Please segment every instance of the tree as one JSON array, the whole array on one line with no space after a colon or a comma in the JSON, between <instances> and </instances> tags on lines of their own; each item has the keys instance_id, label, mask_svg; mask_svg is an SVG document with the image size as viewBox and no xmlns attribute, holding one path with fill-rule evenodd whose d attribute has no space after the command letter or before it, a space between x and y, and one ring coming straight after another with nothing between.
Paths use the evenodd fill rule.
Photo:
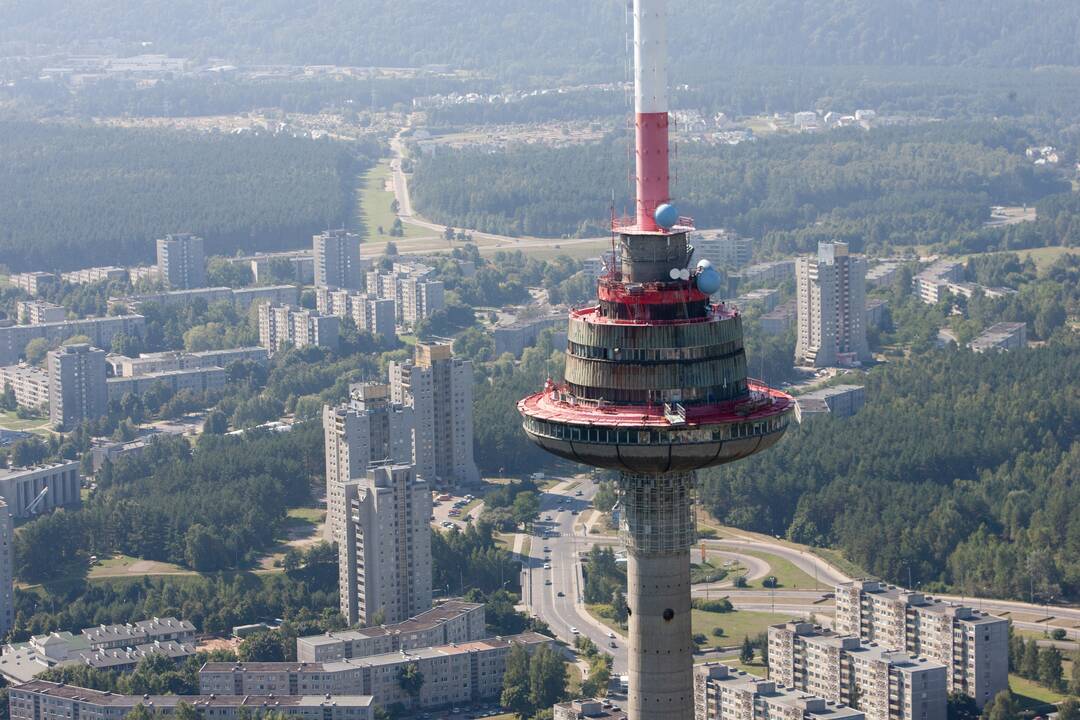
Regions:
<instances>
[{"instance_id":1,"label":"tree","mask_svg":"<svg viewBox=\"0 0 1080 720\"><path fill-rule=\"evenodd\" d=\"M536 493L531 491L520 492L516 495L511 509L514 518L516 522L527 528L538 516L540 511L540 504L539 499Z\"/></svg>"},{"instance_id":2,"label":"tree","mask_svg":"<svg viewBox=\"0 0 1080 720\"><path fill-rule=\"evenodd\" d=\"M978 720L980 713L974 699L965 693L961 692L953 692L948 696L947 705L947 720Z\"/></svg>"},{"instance_id":3,"label":"tree","mask_svg":"<svg viewBox=\"0 0 1080 720\"><path fill-rule=\"evenodd\" d=\"M602 654L597 654L590 658L588 676L581 686L582 695L589 698L605 696L610 680L613 660L610 655Z\"/></svg>"},{"instance_id":4,"label":"tree","mask_svg":"<svg viewBox=\"0 0 1080 720\"><path fill-rule=\"evenodd\" d=\"M744 664L749 664L753 662L754 658L754 649L749 637L745 635L740 652L740 662Z\"/></svg>"},{"instance_id":5,"label":"tree","mask_svg":"<svg viewBox=\"0 0 1080 720\"><path fill-rule=\"evenodd\" d=\"M219 410L215 409L208 414L204 423L203 433L214 435L223 435L228 432L229 425L227 416Z\"/></svg>"},{"instance_id":6,"label":"tree","mask_svg":"<svg viewBox=\"0 0 1080 720\"><path fill-rule=\"evenodd\" d=\"M410 663L399 669L398 674L398 683L402 690L408 694L414 703L418 700L424 684L425 680L424 676L416 663Z\"/></svg>"},{"instance_id":7,"label":"tree","mask_svg":"<svg viewBox=\"0 0 1080 720\"><path fill-rule=\"evenodd\" d=\"M1058 707L1058 720L1080 720L1080 702L1075 698L1068 698L1061 703Z\"/></svg>"},{"instance_id":8,"label":"tree","mask_svg":"<svg viewBox=\"0 0 1080 720\"><path fill-rule=\"evenodd\" d=\"M282 662L286 660L286 655L281 634L275 631L266 631L252 634L243 640L237 649L238 658L244 662Z\"/></svg>"},{"instance_id":9,"label":"tree","mask_svg":"<svg viewBox=\"0 0 1080 720\"><path fill-rule=\"evenodd\" d=\"M42 338L34 338L27 343L24 351L24 355L27 362L32 365L38 365L44 360L49 350L49 343Z\"/></svg>"},{"instance_id":10,"label":"tree","mask_svg":"<svg viewBox=\"0 0 1080 720\"><path fill-rule=\"evenodd\" d=\"M614 618L621 626L625 626L628 620L628 606L625 595L622 588L616 588L613 593L611 602Z\"/></svg>"},{"instance_id":11,"label":"tree","mask_svg":"<svg viewBox=\"0 0 1080 720\"><path fill-rule=\"evenodd\" d=\"M550 708L555 704L563 699L566 693L567 680L565 662L561 656L548 645L543 645L535 650L529 660L529 697L534 709Z\"/></svg>"},{"instance_id":12,"label":"tree","mask_svg":"<svg viewBox=\"0 0 1080 720\"><path fill-rule=\"evenodd\" d=\"M1020 674L1027 679L1036 680L1039 678L1039 651L1036 639L1033 638L1025 642L1024 654L1020 669Z\"/></svg>"},{"instance_id":13,"label":"tree","mask_svg":"<svg viewBox=\"0 0 1080 720\"><path fill-rule=\"evenodd\" d=\"M507 658L503 681L503 688L500 700L502 706L523 720L531 715L535 709L530 697L530 657L521 645L515 645Z\"/></svg>"},{"instance_id":14,"label":"tree","mask_svg":"<svg viewBox=\"0 0 1080 720\"><path fill-rule=\"evenodd\" d=\"M982 717L986 720L1018 720L1019 714L1014 700L1009 690L1002 690L984 707Z\"/></svg>"},{"instance_id":15,"label":"tree","mask_svg":"<svg viewBox=\"0 0 1080 720\"><path fill-rule=\"evenodd\" d=\"M191 705L186 702L180 702L172 715L173 720L199 720L199 714Z\"/></svg>"},{"instance_id":16,"label":"tree","mask_svg":"<svg viewBox=\"0 0 1080 720\"><path fill-rule=\"evenodd\" d=\"M1055 647L1047 647L1041 649L1038 654L1038 681L1050 690L1060 691L1063 681L1062 653Z\"/></svg>"},{"instance_id":17,"label":"tree","mask_svg":"<svg viewBox=\"0 0 1080 720\"><path fill-rule=\"evenodd\" d=\"M769 663L769 651L768 632L763 632L758 634L755 644L759 652L761 665L768 667Z\"/></svg>"},{"instance_id":18,"label":"tree","mask_svg":"<svg viewBox=\"0 0 1080 720\"><path fill-rule=\"evenodd\" d=\"M1071 673L1071 678L1069 686L1069 690L1070 694L1080 696L1080 651L1078 651L1073 658Z\"/></svg>"},{"instance_id":19,"label":"tree","mask_svg":"<svg viewBox=\"0 0 1080 720\"><path fill-rule=\"evenodd\" d=\"M0 397L0 409L7 411L14 411L18 408L18 404L14 389L10 382L6 382L3 389L3 393Z\"/></svg>"},{"instance_id":20,"label":"tree","mask_svg":"<svg viewBox=\"0 0 1080 720\"><path fill-rule=\"evenodd\" d=\"M125 720L153 720L154 716L142 703L137 705L129 712L125 716Z\"/></svg>"}]
</instances>

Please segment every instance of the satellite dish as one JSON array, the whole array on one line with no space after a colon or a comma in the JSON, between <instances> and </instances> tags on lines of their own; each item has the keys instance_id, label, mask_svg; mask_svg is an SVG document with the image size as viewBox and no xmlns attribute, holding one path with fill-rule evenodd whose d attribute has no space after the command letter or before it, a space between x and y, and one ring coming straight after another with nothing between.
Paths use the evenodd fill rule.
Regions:
<instances>
[{"instance_id":1,"label":"satellite dish","mask_svg":"<svg viewBox=\"0 0 1080 720\"><path fill-rule=\"evenodd\" d=\"M697 262L697 267L699 270L708 267L712 267L712 263L707 259L702 259Z\"/></svg>"},{"instance_id":2,"label":"satellite dish","mask_svg":"<svg viewBox=\"0 0 1080 720\"><path fill-rule=\"evenodd\" d=\"M679 278L684 281L689 279L690 275L690 270L685 268L679 271Z\"/></svg>"},{"instance_id":3,"label":"satellite dish","mask_svg":"<svg viewBox=\"0 0 1080 720\"><path fill-rule=\"evenodd\" d=\"M672 280L676 280L680 278L680 272L679 268L672 268L669 273L669 276Z\"/></svg>"}]
</instances>

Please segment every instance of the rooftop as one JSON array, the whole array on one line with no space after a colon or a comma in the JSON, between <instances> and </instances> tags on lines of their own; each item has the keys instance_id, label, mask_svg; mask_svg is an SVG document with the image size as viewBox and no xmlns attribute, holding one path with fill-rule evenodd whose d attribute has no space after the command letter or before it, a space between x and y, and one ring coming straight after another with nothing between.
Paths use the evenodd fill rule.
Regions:
<instances>
[{"instance_id":1,"label":"rooftop","mask_svg":"<svg viewBox=\"0 0 1080 720\"><path fill-rule=\"evenodd\" d=\"M372 703L372 696L315 695L267 696L248 695L244 696L226 695L142 695L123 695L37 680L16 686L11 690L40 693L63 699L119 708L133 708L140 704L152 708L174 708L182 702L197 707L244 707L271 710L283 707L320 707L334 705L342 705L366 707Z\"/></svg>"},{"instance_id":2,"label":"rooftop","mask_svg":"<svg viewBox=\"0 0 1080 720\"><path fill-rule=\"evenodd\" d=\"M838 588L857 586L864 592L874 596L903 602L922 611L951 616L960 622L971 624L989 624L1008 621L1006 620L966 606L940 600L928 595L872 580L857 580L841 584Z\"/></svg>"},{"instance_id":3,"label":"rooftop","mask_svg":"<svg viewBox=\"0 0 1080 720\"><path fill-rule=\"evenodd\" d=\"M303 637L298 639L310 645L322 646L385 635L393 633L407 633L427 630L483 607L482 604L451 600L400 623L353 630L331 632L321 635Z\"/></svg>"}]
</instances>

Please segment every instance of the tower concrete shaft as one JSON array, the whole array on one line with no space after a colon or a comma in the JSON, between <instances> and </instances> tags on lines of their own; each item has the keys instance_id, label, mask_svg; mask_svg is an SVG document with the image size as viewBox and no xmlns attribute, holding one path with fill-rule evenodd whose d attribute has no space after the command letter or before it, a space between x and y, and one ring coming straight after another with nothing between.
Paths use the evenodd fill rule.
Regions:
<instances>
[{"instance_id":1,"label":"tower concrete shaft","mask_svg":"<svg viewBox=\"0 0 1080 720\"><path fill-rule=\"evenodd\" d=\"M695 472L648 474L623 473L618 484L623 519L621 533L628 549L629 677L628 713L632 720L680 720L693 717L693 647L691 623L690 549L695 537L692 506L696 481Z\"/></svg>"}]
</instances>

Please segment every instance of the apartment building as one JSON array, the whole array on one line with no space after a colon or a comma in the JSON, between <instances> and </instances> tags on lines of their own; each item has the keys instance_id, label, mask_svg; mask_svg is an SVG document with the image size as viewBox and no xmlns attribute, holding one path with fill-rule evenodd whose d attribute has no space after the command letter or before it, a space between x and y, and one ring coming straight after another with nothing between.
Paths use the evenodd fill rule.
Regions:
<instances>
[{"instance_id":1,"label":"apartment building","mask_svg":"<svg viewBox=\"0 0 1080 720\"><path fill-rule=\"evenodd\" d=\"M82 285L103 282L118 282L127 280L129 274L125 268L113 266L104 266L81 269L62 273L61 277L63 281L71 284Z\"/></svg>"},{"instance_id":2,"label":"apartment building","mask_svg":"<svg viewBox=\"0 0 1080 720\"><path fill-rule=\"evenodd\" d=\"M327 539L338 544L340 550L344 546L348 511L344 487L350 481L366 478L372 464L390 462L407 465L412 462L414 418L412 408L391 400L389 386L377 383L358 383L350 386L348 402L335 406L324 406L323 418L328 510L327 527Z\"/></svg>"},{"instance_id":3,"label":"apartment building","mask_svg":"<svg viewBox=\"0 0 1080 720\"><path fill-rule=\"evenodd\" d=\"M959 283L963 277L963 264L959 262L943 260L932 264L924 270L913 276L912 282L914 291L924 303L935 304L940 301L949 288L950 284Z\"/></svg>"},{"instance_id":4,"label":"apartment building","mask_svg":"<svg viewBox=\"0 0 1080 720\"><path fill-rule=\"evenodd\" d=\"M14 591L14 551L13 547L14 539L14 523L6 502L0 498L0 637L6 637L14 625L14 610L15 606Z\"/></svg>"},{"instance_id":5,"label":"apartment building","mask_svg":"<svg viewBox=\"0 0 1080 720\"><path fill-rule=\"evenodd\" d=\"M107 356L106 360L112 370L114 377L136 377L155 373L179 370L217 368L224 368L233 363L240 362L253 362L266 365L269 361L269 353L264 347L242 347L229 349L194 352L169 351L153 353L144 353L135 358L114 354Z\"/></svg>"},{"instance_id":6,"label":"apartment building","mask_svg":"<svg viewBox=\"0 0 1080 720\"><path fill-rule=\"evenodd\" d=\"M200 691L204 694L272 694L276 696L339 694L359 694L371 696L374 705L384 707L400 702L407 710L437 708L499 698L507 658L514 646L520 646L531 652L543 645L553 646L552 638L534 633L526 634L424 648L405 650L361 658L322 663L207 663L200 671ZM419 697L415 700L402 689L398 679L400 669L414 664L426 679Z\"/></svg>"},{"instance_id":7,"label":"apartment building","mask_svg":"<svg viewBox=\"0 0 1080 720\"><path fill-rule=\"evenodd\" d=\"M128 314L123 315L30 325L14 325L0 328L0 365L15 365L24 354L27 344L32 340L40 338L51 346L57 346L76 336L84 336L90 339L90 344L99 348L111 347L113 339L120 334L140 338L144 335L145 321L144 316Z\"/></svg>"},{"instance_id":8,"label":"apartment building","mask_svg":"<svg viewBox=\"0 0 1080 720\"><path fill-rule=\"evenodd\" d=\"M797 338L795 363L817 367L855 364L871 359L865 331L865 278L867 265L865 259L849 254L847 243L819 243L817 257L801 257L796 262L798 340Z\"/></svg>"},{"instance_id":9,"label":"apartment building","mask_svg":"<svg viewBox=\"0 0 1080 720\"><path fill-rule=\"evenodd\" d=\"M797 300L793 299L779 305L771 311L761 316L760 321L762 331L766 334L774 336L787 334L790 328L795 324L797 316Z\"/></svg>"},{"instance_id":10,"label":"apartment building","mask_svg":"<svg viewBox=\"0 0 1080 720\"><path fill-rule=\"evenodd\" d=\"M863 645L857 636L840 635L805 622L793 622L769 628L769 677L782 684L839 703L849 704L863 711L869 720L946 720L946 665L924 658L917 658L902 650L891 650L875 643Z\"/></svg>"},{"instance_id":11,"label":"apartment building","mask_svg":"<svg viewBox=\"0 0 1080 720\"><path fill-rule=\"evenodd\" d=\"M340 322L338 317L320 315L313 311L288 305L279 306L270 304L261 304L259 308L260 345L273 353L285 348L302 348L308 346L315 346L338 349Z\"/></svg>"},{"instance_id":12,"label":"apartment building","mask_svg":"<svg viewBox=\"0 0 1080 720\"><path fill-rule=\"evenodd\" d=\"M47 323L60 322L66 321L67 313L66 307L40 300L18 301L17 306L17 316L19 324L28 325L39 325Z\"/></svg>"},{"instance_id":13,"label":"apartment building","mask_svg":"<svg viewBox=\"0 0 1080 720\"><path fill-rule=\"evenodd\" d=\"M566 317L564 312L559 314L527 319L505 326L496 327L493 332L496 358L508 352L516 358L520 358L526 348L534 346L543 330L552 329L558 332L565 332L566 324ZM565 348L565 339L561 347Z\"/></svg>"},{"instance_id":14,"label":"apartment building","mask_svg":"<svg viewBox=\"0 0 1080 720\"><path fill-rule=\"evenodd\" d=\"M100 418L107 413L108 394L105 352L86 344L65 345L48 353L48 369L50 392L50 422L58 429L71 430L83 422Z\"/></svg>"},{"instance_id":15,"label":"apartment building","mask_svg":"<svg viewBox=\"0 0 1080 720\"><path fill-rule=\"evenodd\" d=\"M948 667L947 691L967 694L981 707L1008 686L1008 621L973 609L940 601L928 596L870 580L858 580L836 587L836 631L841 634L858 636L863 640L939 662Z\"/></svg>"},{"instance_id":16,"label":"apartment building","mask_svg":"<svg viewBox=\"0 0 1080 720\"><path fill-rule=\"evenodd\" d=\"M296 305L299 301L299 288L293 285L274 285L234 289L226 287L203 287L146 293L110 298L110 307L121 307L136 310L149 303L169 307L183 307L198 302L204 302L208 305L218 303L230 303L240 311L245 311L254 305L264 303L279 305Z\"/></svg>"},{"instance_id":17,"label":"apartment building","mask_svg":"<svg viewBox=\"0 0 1080 720\"><path fill-rule=\"evenodd\" d=\"M597 699L577 699L572 701L556 704L553 708L553 720L627 720L628 716L626 711L611 703Z\"/></svg>"},{"instance_id":18,"label":"apartment building","mask_svg":"<svg viewBox=\"0 0 1080 720\"><path fill-rule=\"evenodd\" d=\"M829 416L844 418L854 416L865 404L865 387L853 385L836 385L796 396L796 420L801 423L814 418Z\"/></svg>"},{"instance_id":19,"label":"apartment building","mask_svg":"<svg viewBox=\"0 0 1080 720\"><path fill-rule=\"evenodd\" d=\"M18 519L28 518L35 514L45 513L59 507L75 508L81 505L80 489L81 485L79 462L72 461L29 468L16 468L0 469L0 493L12 517ZM32 508L36 500L38 504Z\"/></svg>"},{"instance_id":20,"label":"apartment building","mask_svg":"<svg viewBox=\"0 0 1080 720\"><path fill-rule=\"evenodd\" d=\"M694 251L693 260L708 259L715 267L735 270L750 265L752 257L753 243L752 239L740 236L737 232L730 230L722 230L715 233L705 234L692 239Z\"/></svg>"},{"instance_id":21,"label":"apartment building","mask_svg":"<svg viewBox=\"0 0 1080 720\"><path fill-rule=\"evenodd\" d=\"M451 600L419 614L401 623L328 633L297 638L297 661L304 663L323 663L358 658L426 647L460 644L486 638L486 622L484 604Z\"/></svg>"},{"instance_id":22,"label":"apartment building","mask_svg":"<svg viewBox=\"0 0 1080 720\"><path fill-rule=\"evenodd\" d=\"M41 271L34 271L12 275L9 279L12 284L32 296L38 296L45 293L47 289L58 285L60 281L58 276L54 273Z\"/></svg>"},{"instance_id":23,"label":"apartment building","mask_svg":"<svg viewBox=\"0 0 1080 720\"><path fill-rule=\"evenodd\" d=\"M48 407L50 402L50 388L48 372L36 367L21 364L12 366L0 367L0 391L10 386L14 392L16 401L20 407L35 410Z\"/></svg>"},{"instance_id":24,"label":"apartment building","mask_svg":"<svg viewBox=\"0 0 1080 720\"><path fill-rule=\"evenodd\" d=\"M168 234L156 241L158 277L170 289L184 289L201 288L206 286L206 266L203 238L187 233Z\"/></svg>"},{"instance_id":25,"label":"apartment building","mask_svg":"<svg viewBox=\"0 0 1080 720\"><path fill-rule=\"evenodd\" d=\"M421 321L431 316L436 312L445 308L445 293L444 284L440 281L410 277L399 280L401 299L401 323L407 327L414 327Z\"/></svg>"},{"instance_id":26,"label":"apartment building","mask_svg":"<svg viewBox=\"0 0 1080 720\"><path fill-rule=\"evenodd\" d=\"M480 479L473 455L473 395L474 373L472 362L454 358L450 344L417 343L413 360L403 363L391 362L389 368L392 400L414 409L414 462L417 474L436 485L475 484Z\"/></svg>"},{"instance_id":27,"label":"apartment building","mask_svg":"<svg viewBox=\"0 0 1080 720\"><path fill-rule=\"evenodd\" d=\"M223 390L227 384L227 373L222 367L208 367L206 368L192 368L143 373L135 376L113 377L106 380L107 395L109 399L121 399L126 395L140 396L158 387L165 387L171 394L187 391L199 394L210 391Z\"/></svg>"},{"instance_id":28,"label":"apartment building","mask_svg":"<svg viewBox=\"0 0 1080 720\"><path fill-rule=\"evenodd\" d=\"M417 477L411 465L387 464L371 468L362 479L352 479L344 484L344 500L347 511L343 541L339 546L339 589L341 613L350 624L399 623L432 607L432 571L430 519L432 508L431 490L425 479Z\"/></svg>"},{"instance_id":29,"label":"apartment building","mask_svg":"<svg viewBox=\"0 0 1080 720\"><path fill-rule=\"evenodd\" d=\"M719 663L708 663L694 667L694 692L695 720L865 720L866 716L860 711L781 685L774 681L756 677Z\"/></svg>"},{"instance_id":30,"label":"apartment building","mask_svg":"<svg viewBox=\"0 0 1080 720\"><path fill-rule=\"evenodd\" d=\"M360 254L360 236L342 229L325 231L313 236L314 278L315 286L321 288L336 288L359 291L364 289L365 275L368 263L362 260Z\"/></svg>"},{"instance_id":31,"label":"apartment building","mask_svg":"<svg viewBox=\"0 0 1080 720\"><path fill-rule=\"evenodd\" d=\"M784 282L795 274L795 260L779 260L752 265L730 275L742 284L756 284L761 283L775 286Z\"/></svg>"},{"instance_id":32,"label":"apartment building","mask_svg":"<svg viewBox=\"0 0 1080 720\"><path fill-rule=\"evenodd\" d=\"M374 295L327 288L316 288L317 308L321 314L337 316L341 318L352 317L357 329L390 338L396 338L396 320L395 301L391 299L383 299Z\"/></svg>"},{"instance_id":33,"label":"apartment building","mask_svg":"<svg viewBox=\"0 0 1080 720\"><path fill-rule=\"evenodd\" d=\"M189 706L201 717L219 720L241 720L273 713L300 720L374 720L374 709L371 696L331 696L209 695L195 696L173 695L154 696L144 695L123 695L37 680L10 688L10 715L13 720L120 720L139 706L144 706L152 715L169 716L174 715L181 704Z\"/></svg>"}]
</instances>

